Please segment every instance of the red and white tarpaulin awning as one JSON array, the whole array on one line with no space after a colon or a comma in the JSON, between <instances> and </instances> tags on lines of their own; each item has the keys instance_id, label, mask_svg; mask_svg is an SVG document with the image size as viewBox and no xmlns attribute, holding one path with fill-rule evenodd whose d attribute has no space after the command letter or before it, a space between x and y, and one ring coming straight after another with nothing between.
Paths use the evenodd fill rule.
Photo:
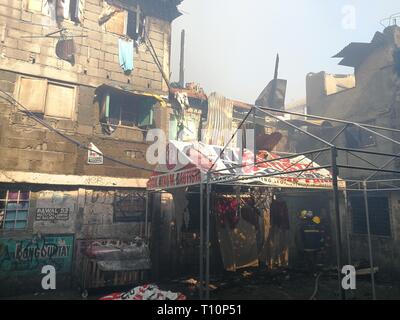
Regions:
<instances>
[{"instance_id":1,"label":"red and white tarpaulin awning","mask_svg":"<svg viewBox=\"0 0 400 320\"><path fill-rule=\"evenodd\" d=\"M301 155L291 158L282 158L275 154L268 152L263 156L257 156L256 162L276 159L276 161L270 161L254 165L254 154L245 148L240 154L239 149L227 148L219 159L223 147L209 145L199 142L184 142L171 140L166 148L165 157L159 157L165 161L160 161L147 184L147 190L168 189L196 185L206 182L206 174L213 164L211 179L212 183L229 184L257 185L269 187L294 188L332 189L332 177L330 171L320 166L305 156ZM338 179L339 189L345 189L345 181Z\"/></svg>"}]
</instances>

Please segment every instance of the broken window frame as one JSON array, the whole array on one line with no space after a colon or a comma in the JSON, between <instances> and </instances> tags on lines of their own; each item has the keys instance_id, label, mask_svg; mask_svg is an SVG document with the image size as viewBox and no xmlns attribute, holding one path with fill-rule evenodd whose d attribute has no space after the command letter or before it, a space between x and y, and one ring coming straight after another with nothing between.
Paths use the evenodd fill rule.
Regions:
<instances>
[{"instance_id":1,"label":"broken window frame","mask_svg":"<svg viewBox=\"0 0 400 320\"><path fill-rule=\"evenodd\" d=\"M26 76L19 76L17 82L15 94L16 98L17 96L17 101L22 101L20 96L22 87L22 79L28 79L41 81L45 83L44 88L45 86L45 91L43 94L41 104L41 110L31 110L28 105L23 105L24 107L33 112L42 116L56 119L65 120L69 120L76 121L77 116L76 115L77 109L76 111L78 93L77 90L77 86L69 84L51 80L44 78L38 78ZM73 103L70 117L65 117L50 115L46 112L48 100L49 83L50 84L62 87L67 87L73 89L73 94L72 103Z\"/></svg>"},{"instance_id":2,"label":"broken window frame","mask_svg":"<svg viewBox=\"0 0 400 320\"><path fill-rule=\"evenodd\" d=\"M23 231L28 228L29 214L30 206L31 194L30 190L16 189L0 189L0 230L5 231ZM11 199L10 192L17 193L17 199ZM27 199L21 199L21 193L27 193L28 195ZM27 215L23 218L19 218L18 215L19 212L23 212ZM6 223L10 223L13 222L13 228L6 228ZM7 219L7 215L11 215L13 212L15 215L13 219ZM21 221L25 225L21 228L17 228L17 223L21 223ZM8 206L11 204L15 205L13 209L9 209ZM26 207L21 208L22 202ZM5 195L4 197L1 195Z\"/></svg>"},{"instance_id":3,"label":"broken window frame","mask_svg":"<svg viewBox=\"0 0 400 320\"><path fill-rule=\"evenodd\" d=\"M117 223L145 222L146 206L146 191L142 190L116 190L114 195L113 208L113 222ZM124 201L130 202L129 205L134 207L134 209L136 205L138 207L127 215L126 214L126 207L124 211L121 207L117 207ZM142 203L138 205L141 200ZM117 215L122 213L122 217L121 215ZM120 198L120 200L117 199Z\"/></svg>"},{"instance_id":4,"label":"broken window frame","mask_svg":"<svg viewBox=\"0 0 400 320\"><path fill-rule=\"evenodd\" d=\"M139 110L144 106L136 105L131 106L133 112L126 112L129 113L135 113L136 117L135 121L132 126L122 123L129 120L122 119L122 113L121 115L122 108L120 107L118 123L112 122L111 119L110 114L112 106L111 105L112 95L117 95L115 96L121 95L121 97L125 95L129 100L129 96L132 99L141 97L140 95L135 95L128 93L121 92L113 90L105 90L102 95L100 105L101 110L100 113L101 114L100 123L103 124L110 125L114 127L123 127L132 129L143 130L145 131L149 128L153 127L155 123L154 108L154 103L152 106L148 106L148 112L144 118L149 118L148 121L142 119L142 123L140 123L140 113L144 110ZM144 99L149 97L142 97Z\"/></svg>"},{"instance_id":5,"label":"broken window frame","mask_svg":"<svg viewBox=\"0 0 400 320\"><path fill-rule=\"evenodd\" d=\"M107 25L110 21L114 15L109 18L104 24L104 29L105 31L119 36L128 38L136 41L140 41L143 35L144 30L145 26L145 17L142 12L138 3L135 9L133 6L126 5L122 2L118 1L108 1L108 5L116 7L122 10L125 14L124 27L123 33L118 33L107 30ZM135 21L135 33L130 35L130 30L129 26L130 16L135 18L134 23Z\"/></svg>"}]
</instances>

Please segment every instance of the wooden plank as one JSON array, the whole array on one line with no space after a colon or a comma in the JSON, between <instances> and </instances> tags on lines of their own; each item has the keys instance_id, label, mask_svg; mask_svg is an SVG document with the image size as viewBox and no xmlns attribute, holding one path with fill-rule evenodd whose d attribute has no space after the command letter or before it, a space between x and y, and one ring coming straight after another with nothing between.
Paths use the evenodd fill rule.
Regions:
<instances>
[{"instance_id":1,"label":"wooden plank","mask_svg":"<svg viewBox=\"0 0 400 320\"><path fill-rule=\"evenodd\" d=\"M75 104L75 91L74 87L61 85L57 84L49 83L48 85L45 112L46 115L51 116L70 119L72 118L74 108Z\"/></svg>"},{"instance_id":2,"label":"wooden plank","mask_svg":"<svg viewBox=\"0 0 400 320\"><path fill-rule=\"evenodd\" d=\"M121 35L121 36L126 34L127 11L123 10L125 11L116 12L106 23L105 27L107 32L115 33L116 34Z\"/></svg>"},{"instance_id":3,"label":"wooden plank","mask_svg":"<svg viewBox=\"0 0 400 320\"><path fill-rule=\"evenodd\" d=\"M34 112L38 112L43 113L44 111L44 103L46 95L46 91L47 81L42 79L36 79L21 77L19 84L19 97L18 101L25 107Z\"/></svg>"}]
</instances>

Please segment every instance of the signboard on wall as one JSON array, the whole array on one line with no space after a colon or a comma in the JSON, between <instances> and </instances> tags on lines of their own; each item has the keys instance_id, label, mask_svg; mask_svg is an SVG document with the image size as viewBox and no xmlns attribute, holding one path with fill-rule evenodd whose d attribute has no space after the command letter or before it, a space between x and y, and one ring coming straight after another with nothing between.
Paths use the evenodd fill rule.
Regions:
<instances>
[{"instance_id":1,"label":"signboard on wall","mask_svg":"<svg viewBox=\"0 0 400 320\"><path fill-rule=\"evenodd\" d=\"M34 236L22 239L0 238L0 278L6 278L11 275L20 276L40 275L42 266L51 265L55 267L57 274L63 274L70 273L71 271L74 243L74 235L44 235L38 236Z\"/></svg>"},{"instance_id":2,"label":"signboard on wall","mask_svg":"<svg viewBox=\"0 0 400 320\"><path fill-rule=\"evenodd\" d=\"M70 208L37 208L36 211L35 221L47 221L64 220L68 220L69 218L70 212Z\"/></svg>"},{"instance_id":3,"label":"signboard on wall","mask_svg":"<svg viewBox=\"0 0 400 320\"><path fill-rule=\"evenodd\" d=\"M89 164L97 164L95 165L103 164L103 155L101 151L92 143L89 143L88 157L87 162Z\"/></svg>"}]
</instances>

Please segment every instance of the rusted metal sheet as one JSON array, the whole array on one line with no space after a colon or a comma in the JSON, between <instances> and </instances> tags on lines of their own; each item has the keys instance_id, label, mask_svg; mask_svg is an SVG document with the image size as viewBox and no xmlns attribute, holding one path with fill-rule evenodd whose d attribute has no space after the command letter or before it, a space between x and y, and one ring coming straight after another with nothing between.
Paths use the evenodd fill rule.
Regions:
<instances>
[{"instance_id":1,"label":"rusted metal sheet","mask_svg":"<svg viewBox=\"0 0 400 320\"><path fill-rule=\"evenodd\" d=\"M233 101L226 98L216 93L211 93L208 99L208 110L207 121L204 127L202 141L207 144L220 146L224 146L226 142L230 137L224 135L224 133L232 135Z\"/></svg>"}]
</instances>

